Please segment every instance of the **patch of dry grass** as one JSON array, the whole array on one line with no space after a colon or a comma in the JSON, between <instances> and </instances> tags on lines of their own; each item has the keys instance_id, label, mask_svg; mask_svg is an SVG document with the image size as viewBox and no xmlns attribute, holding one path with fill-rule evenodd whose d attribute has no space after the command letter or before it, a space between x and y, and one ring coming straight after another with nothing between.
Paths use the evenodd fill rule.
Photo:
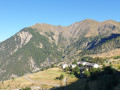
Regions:
<instances>
[{"instance_id":1,"label":"patch of dry grass","mask_svg":"<svg viewBox=\"0 0 120 90\"><path fill-rule=\"evenodd\" d=\"M39 72L32 75L29 75L28 77L33 80L36 81L40 82L44 82L56 84L60 84L60 80L55 79L61 75L61 74L65 75L63 76L66 77L70 75L68 74L67 73L62 71L61 69L56 68L52 68L47 70L46 70L43 72Z\"/></svg>"},{"instance_id":2,"label":"patch of dry grass","mask_svg":"<svg viewBox=\"0 0 120 90\"><path fill-rule=\"evenodd\" d=\"M109 51L101 54L97 54L89 55L92 57L102 57L102 58L115 56L120 56L120 49L116 49L111 51Z\"/></svg>"},{"instance_id":3,"label":"patch of dry grass","mask_svg":"<svg viewBox=\"0 0 120 90\"><path fill-rule=\"evenodd\" d=\"M114 67L118 69L119 66L120 68L120 64L113 64Z\"/></svg>"},{"instance_id":4,"label":"patch of dry grass","mask_svg":"<svg viewBox=\"0 0 120 90\"><path fill-rule=\"evenodd\" d=\"M67 73L63 71L61 70L63 69L57 68L52 68L47 70L46 70L35 73L27 76L29 78L34 81L41 82L49 83L54 84L61 84L61 81L55 78L58 77L62 74L64 75L64 77L70 76L69 77L68 82L66 83L71 84L73 82L74 82L78 79L73 76L71 76ZM23 77L18 77L20 78L17 78L13 80L8 80L3 82L3 84L1 81L0 86L0 90L5 90L5 89L7 90L21 88L35 86L39 86L45 88L51 88L54 86L51 86L40 84L35 83L27 80Z\"/></svg>"}]
</instances>

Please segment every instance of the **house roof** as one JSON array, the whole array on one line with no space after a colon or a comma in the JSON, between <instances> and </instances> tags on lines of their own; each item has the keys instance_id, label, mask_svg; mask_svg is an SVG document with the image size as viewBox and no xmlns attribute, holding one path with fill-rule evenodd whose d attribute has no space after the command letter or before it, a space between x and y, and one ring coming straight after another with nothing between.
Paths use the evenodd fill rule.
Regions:
<instances>
[{"instance_id":1,"label":"house roof","mask_svg":"<svg viewBox=\"0 0 120 90\"><path fill-rule=\"evenodd\" d=\"M71 66L78 66L76 64L72 64Z\"/></svg>"},{"instance_id":2,"label":"house roof","mask_svg":"<svg viewBox=\"0 0 120 90\"><path fill-rule=\"evenodd\" d=\"M85 69L85 67L79 67L80 71L81 70Z\"/></svg>"},{"instance_id":3,"label":"house roof","mask_svg":"<svg viewBox=\"0 0 120 90\"><path fill-rule=\"evenodd\" d=\"M63 64L62 66L69 66L67 64Z\"/></svg>"},{"instance_id":4,"label":"house roof","mask_svg":"<svg viewBox=\"0 0 120 90\"><path fill-rule=\"evenodd\" d=\"M79 64L87 63L88 62L80 61L76 63Z\"/></svg>"},{"instance_id":5,"label":"house roof","mask_svg":"<svg viewBox=\"0 0 120 90\"><path fill-rule=\"evenodd\" d=\"M93 63L86 63L86 66L92 66L97 65L99 64Z\"/></svg>"}]
</instances>

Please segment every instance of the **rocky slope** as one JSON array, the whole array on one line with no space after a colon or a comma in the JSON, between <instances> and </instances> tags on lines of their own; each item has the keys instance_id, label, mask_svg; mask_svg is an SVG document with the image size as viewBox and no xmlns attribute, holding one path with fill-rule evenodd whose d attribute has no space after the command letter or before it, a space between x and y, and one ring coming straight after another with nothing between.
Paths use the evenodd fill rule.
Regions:
<instances>
[{"instance_id":1,"label":"rocky slope","mask_svg":"<svg viewBox=\"0 0 120 90\"><path fill-rule=\"evenodd\" d=\"M94 20L88 19L87 19L80 22L75 23L69 26L57 26L46 24L40 24L38 23L30 27L25 28L10 38L0 43L0 80L4 80L13 77L21 76L27 73L30 73L35 72L43 68L44 67L49 66L53 63L59 63L59 62L64 60L63 57L67 57L70 56L78 51L82 51L82 53L86 54L101 53L112 50L118 48L119 48L119 41L120 27L120 23L112 20L108 20L103 22L99 22Z\"/></svg>"}]
</instances>

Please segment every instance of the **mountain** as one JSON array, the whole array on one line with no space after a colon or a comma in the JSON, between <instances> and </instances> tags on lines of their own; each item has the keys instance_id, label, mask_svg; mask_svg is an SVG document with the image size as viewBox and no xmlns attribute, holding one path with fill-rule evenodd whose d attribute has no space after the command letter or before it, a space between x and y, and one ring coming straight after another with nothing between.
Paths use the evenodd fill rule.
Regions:
<instances>
[{"instance_id":1,"label":"mountain","mask_svg":"<svg viewBox=\"0 0 120 90\"><path fill-rule=\"evenodd\" d=\"M64 60L70 61L69 57L75 54L79 51L82 53L80 53L81 55L92 54L103 53L107 51L110 51L114 49L118 49L120 46L119 47L120 42L119 37L120 39L120 23L112 20L109 20L101 22L89 19L87 19L82 21L74 23L71 25L67 26L63 26L59 25L60 26L51 25L43 23L42 24L36 23L35 25L28 27L25 28L8 39L0 43L0 80L5 80L10 78L15 77L21 76L27 73L30 73L38 71L45 67L49 66L54 63L57 64L62 61L64 62Z\"/></svg>"},{"instance_id":2,"label":"mountain","mask_svg":"<svg viewBox=\"0 0 120 90\"><path fill-rule=\"evenodd\" d=\"M113 50L117 48L118 50L120 47L120 34L110 34L112 35L102 38L100 38L96 39L89 43L90 47L86 50L84 51L88 51L90 53L95 53L93 54L97 53L95 54L100 53L101 53ZM90 44L91 44L91 45L90 46Z\"/></svg>"}]
</instances>

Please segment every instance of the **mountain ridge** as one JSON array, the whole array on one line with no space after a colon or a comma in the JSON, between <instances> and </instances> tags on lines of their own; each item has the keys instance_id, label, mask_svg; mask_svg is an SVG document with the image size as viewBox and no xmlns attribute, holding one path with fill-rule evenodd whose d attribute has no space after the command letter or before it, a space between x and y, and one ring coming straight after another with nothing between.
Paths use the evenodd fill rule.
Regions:
<instances>
[{"instance_id":1,"label":"mountain ridge","mask_svg":"<svg viewBox=\"0 0 120 90\"><path fill-rule=\"evenodd\" d=\"M13 76L21 76L27 73L35 72L50 65L55 63L57 64L62 61L64 62L64 60L71 61L67 58L69 57L73 54L75 54L79 51L86 51L89 47L93 47L89 45L93 45L94 48L90 50L96 51L94 50L95 46L96 47L93 42L97 39L96 43L103 38L108 37L112 34L120 34L120 23L112 20L108 20L103 22L99 22L94 20L88 19L82 21L74 23L68 26L64 26L58 25L58 26L47 24L40 24L38 23L29 27L27 27L21 30L17 33L8 39L0 43L0 71L1 77L0 75L0 80L5 80L10 78ZM119 39L118 41L116 37L116 42L112 41L111 42L113 43L112 45L119 44ZM111 45L110 43L105 41L107 47ZM102 45L102 47L98 49L98 50L102 51L104 48ZM115 50L119 47L115 46L114 48ZM97 51L96 52L96 53L100 53ZM109 49L109 51L111 50L113 49ZM93 54L90 52L89 52L89 53Z\"/></svg>"}]
</instances>

